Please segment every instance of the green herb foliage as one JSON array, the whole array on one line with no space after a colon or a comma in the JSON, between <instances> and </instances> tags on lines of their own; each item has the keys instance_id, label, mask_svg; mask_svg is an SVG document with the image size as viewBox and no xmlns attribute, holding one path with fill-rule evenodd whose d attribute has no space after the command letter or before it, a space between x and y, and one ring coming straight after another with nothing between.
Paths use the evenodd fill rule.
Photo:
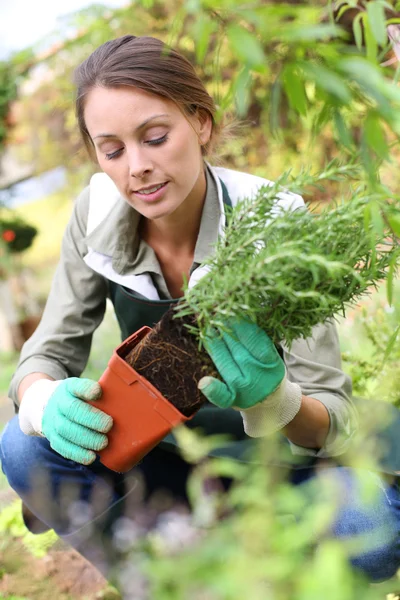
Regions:
<instances>
[{"instance_id":1,"label":"green herb foliage","mask_svg":"<svg viewBox=\"0 0 400 600\"><path fill-rule=\"evenodd\" d=\"M360 193L347 202L340 202L321 211L300 209L294 210L281 210L278 201L283 192L297 191L310 185L319 185L322 179L342 176L352 170L332 163L325 171L315 176L305 171L290 182L288 173L280 178L275 185L262 187L255 198L243 200L232 209L225 232L216 245L215 254L207 263L211 270L196 286L185 291L185 299L177 315L193 314L197 316L198 330L192 327L192 332L202 339L209 326L222 330L229 319L251 319L266 331L275 342L283 341L289 346L294 339L311 335L312 327L344 312L348 305L356 302L387 276L389 266L393 272L399 250L395 235L387 224L394 210L391 205L374 200L380 218L371 218L371 199Z\"/></svg>"}]
</instances>

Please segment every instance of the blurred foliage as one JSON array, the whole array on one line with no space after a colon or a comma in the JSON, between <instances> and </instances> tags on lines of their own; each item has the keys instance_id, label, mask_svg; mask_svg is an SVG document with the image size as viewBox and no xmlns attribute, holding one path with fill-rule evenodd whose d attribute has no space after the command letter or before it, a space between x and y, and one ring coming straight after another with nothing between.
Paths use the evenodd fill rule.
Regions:
<instances>
[{"instance_id":1,"label":"blurred foliage","mask_svg":"<svg viewBox=\"0 0 400 600\"><path fill-rule=\"evenodd\" d=\"M13 259L15 254L19 254L25 251L32 246L34 240L38 232L36 228L28 223L21 217L16 216L13 211L2 208L0 212L0 279L6 278L13 272L14 268ZM5 212L6 216L2 216Z\"/></svg>"},{"instance_id":2,"label":"blurred foliage","mask_svg":"<svg viewBox=\"0 0 400 600\"><path fill-rule=\"evenodd\" d=\"M18 93L18 85L24 76L28 74L32 64L33 51L29 48L14 54L10 60L6 61L0 61L0 154L7 141L10 128L14 125L11 109L12 103L16 100Z\"/></svg>"},{"instance_id":3,"label":"blurred foliage","mask_svg":"<svg viewBox=\"0 0 400 600\"><path fill-rule=\"evenodd\" d=\"M12 101L15 100L17 92L17 88L10 63L2 62L0 64L0 148L4 145L10 124L9 119L10 106Z\"/></svg>"},{"instance_id":4,"label":"blurred foliage","mask_svg":"<svg viewBox=\"0 0 400 600\"><path fill-rule=\"evenodd\" d=\"M373 182L378 176L372 160L387 160L400 131L399 109L400 93L392 80L398 76L392 64L382 68L381 64L391 53L391 46L386 33L384 3L378 0L367 3L343 2L303 1L251 3L229 0L214 2L206 0L172 0L168 4L157 0L137 0L122 8L113 10L98 4L66 17L59 32L59 41L30 65L30 78L23 89L16 111L17 126L13 133L14 142L19 144L23 158L34 162L38 172L65 163L72 173L87 161L79 138L74 116L72 74L74 67L83 60L101 43L124 34L153 35L176 47L192 61L217 103L219 118L228 122L236 115L243 121L233 137L228 135L217 154L228 166L248 170L274 178L289 164L296 170L306 161L316 167L338 155L346 158L361 150L360 156L368 177ZM327 189L314 199L326 199L334 191Z\"/></svg>"},{"instance_id":5,"label":"blurred foliage","mask_svg":"<svg viewBox=\"0 0 400 600\"><path fill-rule=\"evenodd\" d=\"M21 500L16 500L0 512L0 531L2 543L6 543L7 538L20 538L26 549L35 557L40 558L46 555L48 551L55 543L58 539L57 534L52 530L39 535L35 535L28 531L23 521L21 507Z\"/></svg>"},{"instance_id":6,"label":"blurred foliage","mask_svg":"<svg viewBox=\"0 0 400 600\"><path fill-rule=\"evenodd\" d=\"M359 310L348 316L346 320L341 324L341 337L343 345L343 351L344 367L352 377L355 396L374 398L375 397L393 404L400 408L400 281L394 286L394 297L393 304L389 305L382 291L367 302L363 304Z\"/></svg>"},{"instance_id":7,"label":"blurred foliage","mask_svg":"<svg viewBox=\"0 0 400 600\"><path fill-rule=\"evenodd\" d=\"M50 194L44 198L33 202L16 207L12 212L17 219L24 218L37 229L38 235L34 240L32 245L24 254L24 265L40 270L47 265L52 265L57 261L59 256L62 236L70 216L71 210L71 189L67 189Z\"/></svg>"},{"instance_id":8,"label":"blurred foliage","mask_svg":"<svg viewBox=\"0 0 400 600\"><path fill-rule=\"evenodd\" d=\"M186 598L214 600L237 600L244 597L260 600L317 600L322 597L332 600L353 600L357 598L380 600L395 586L394 581L372 587L360 573L350 568L349 558L366 548L366 539L335 540L329 531L343 497L339 484L329 468L320 478L307 481L300 486L294 486L288 483L285 468L273 466L277 455L272 440L263 440L251 464L245 465L228 458L208 460L204 455L191 476L189 490L194 514L192 524L197 532L197 536L181 523L179 527L172 528L169 535L156 529L145 546L133 543L134 549L131 556L131 565L139 561L148 578L150 586L150 597L159 600L186 600ZM196 462L204 446L201 439L191 431L189 436L180 436L181 449L187 457L197 455ZM361 497L367 503L373 501L376 485L366 471L356 474ZM219 475L233 477L234 485L226 495L221 490L207 491L206 482ZM130 573L127 567L125 577Z\"/></svg>"},{"instance_id":9,"label":"blurred foliage","mask_svg":"<svg viewBox=\"0 0 400 600\"><path fill-rule=\"evenodd\" d=\"M8 253L19 253L28 249L32 244L37 234L37 229L31 225L30 225L18 217L13 216L7 219L0 218L0 236L2 240L7 246Z\"/></svg>"},{"instance_id":10,"label":"blurred foliage","mask_svg":"<svg viewBox=\"0 0 400 600\"><path fill-rule=\"evenodd\" d=\"M100 3L66 17L61 24L58 40L46 53L26 58L18 73L30 75L19 88L19 99L13 110L14 127L8 132L9 142L18 147L21 158L34 164L37 173L62 164L67 166L74 183L83 181L97 166L89 165L80 140L74 115L72 73L75 67L103 42L124 34L153 35L176 47L191 60L217 103L219 120L228 123L238 117L243 122L222 140L217 155L210 162L223 161L225 165L275 179L290 166L295 173L305 166L317 170L334 158L358 163L362 170L357 185L372 202L364 218L378 230L387 216L377 199L386 195L397 208L398 170L392 168L399 155L397 145L400 132L400 93L397 83L400 74L387 33L387 24L397 24L399 3L379 0L338 2L327 1L248 2L237 0L138 0L113 11ZM170 557L153 537L142 552L142 561L151 579L152 596L158 600L235 599L313 600L319 598L350 600L360 597L367 600L381 598L390 585L372 586L349 568L347 558L351 550L345 543L339 545L325 532L332 516L330 505L313 494L313 504L305 493L286 484L280 473L263 465L244 470L238 462L214 461L213 474L229 474L239 482L226 500L198 494L206 468L190 484L197 494L193 512L201 519L213 512L215 505L229 516L210 529L207 536L179 555ZM386 379L394 381L387 398L397 403L399 348L394 335L399 317L384 310L376 313L373 321L364 315L365 333L376 352L371 359L346 357L358 393L381 393L384 369ZM352 195L340 181L327 188L314 190L312 201ZM8 108L15 95L7 66L0 94ZM394 215L390 227L399 236L400 220ZM386 294L396 300L393 286Z\"/></svg>"}]
</instances>

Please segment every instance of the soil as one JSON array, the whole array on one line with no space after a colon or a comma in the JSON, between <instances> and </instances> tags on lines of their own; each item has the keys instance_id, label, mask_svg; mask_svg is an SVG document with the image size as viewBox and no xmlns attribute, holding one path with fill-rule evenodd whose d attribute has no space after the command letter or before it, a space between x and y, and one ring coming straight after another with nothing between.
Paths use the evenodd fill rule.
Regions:
<instances>
[{"instance_id":1,"label":"soil","mask_svg":"<svg viewBox=\"0 0 400 600\"><path fill-rule=\"evenodd\" d=\"M17 597L32 600L118 600L122 598L115 589L110 587L99 571L74 550L66 547L61 541L54 546L44 558L33 557L19 539L10 539L2 541L0 547L0 598Z\"/></svg>"},{"instance_id":2,"label":"soil","mask_svg":"<svg viewBox=\"0 0 400 600\"><path fill-rule=\"evenodd\" d=\"M126 362L148 381L169 401L184 415L188 417L194 414L207 400L197 387L198 382L203 376L208 375L218 377L215 367L208 353L203 349L199 350L197 338L189 331L188 326L193 326L195 322L195 317L174 318L175 312L172 307L165 314L159 322L143 340L125 357Z\"/></svg>"}]
</instances>

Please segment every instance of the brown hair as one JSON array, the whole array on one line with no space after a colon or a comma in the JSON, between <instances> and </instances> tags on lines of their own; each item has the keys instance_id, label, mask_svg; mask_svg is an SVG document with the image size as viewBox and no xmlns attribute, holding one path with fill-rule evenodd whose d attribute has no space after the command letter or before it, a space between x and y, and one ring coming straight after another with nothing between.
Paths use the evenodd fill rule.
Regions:
<instances>
[{"instance_id":1,"label":"brown hair","mask_svg":"<svg viewBox=\"0 0 400 600\"><path fill-rule=\"evenodd\" d=\"M188 115L192 115L199 111L206 111L212 119L212 133L210 141L202 149L203 155L207 154L218 132L218 127L215 121L216 108L214 102L196 73L191 63L182 55L170 48L159 39L145 36L140 37L127 35L107 42L98 47L75 71L74 80L77 88L76 103L76 112L79 128L85 145L89 153L93 157L94 146L86 126L84 116L84 107L86 95L95 87L114 88L120 86L132 86L172 100Z\"/></svg>"}]
</instances>

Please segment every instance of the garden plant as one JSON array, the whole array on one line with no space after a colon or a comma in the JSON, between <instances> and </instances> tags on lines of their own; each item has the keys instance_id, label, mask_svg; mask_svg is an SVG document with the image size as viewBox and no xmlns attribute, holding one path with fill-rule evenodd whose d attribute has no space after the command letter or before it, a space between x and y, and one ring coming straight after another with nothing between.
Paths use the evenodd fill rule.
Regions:
<instances>
[{"instance_id":1,"label":"garden plant","mask_svg":"<svg viewBox=\"0 0 400 600\"><path fill-rule=\"evenodd\" d=\"M168 311L156 326L127 357L127 362L149 381L186 416L191 416L206 400L196 386L201 377L215 372L207 352L201 350L208 333L227 328L229 321L251 319L264 329L275 343L290 346L293 339L310 337L313 326L345 312L345 307L355 303L387 277L391 286L399 255L398 237L392 227L398 228L397 211L391 204L385 203L380 208L385 214L382 227L365 218L368 213L368 201L361 192L348 202L343 202L318 212L305 210L281 211L276 204L281 189L295 190L318 185L325 179L342 177L352 172L352 166L330 165L318 175L304 173L290 182L285 174L274 186L262 188L254 201L242 200L228 215L228 223L224 235L216 245L214 256L205 262L209 271L192 289L186 288L184 299Z\"/></svg>"}]
</instances>

